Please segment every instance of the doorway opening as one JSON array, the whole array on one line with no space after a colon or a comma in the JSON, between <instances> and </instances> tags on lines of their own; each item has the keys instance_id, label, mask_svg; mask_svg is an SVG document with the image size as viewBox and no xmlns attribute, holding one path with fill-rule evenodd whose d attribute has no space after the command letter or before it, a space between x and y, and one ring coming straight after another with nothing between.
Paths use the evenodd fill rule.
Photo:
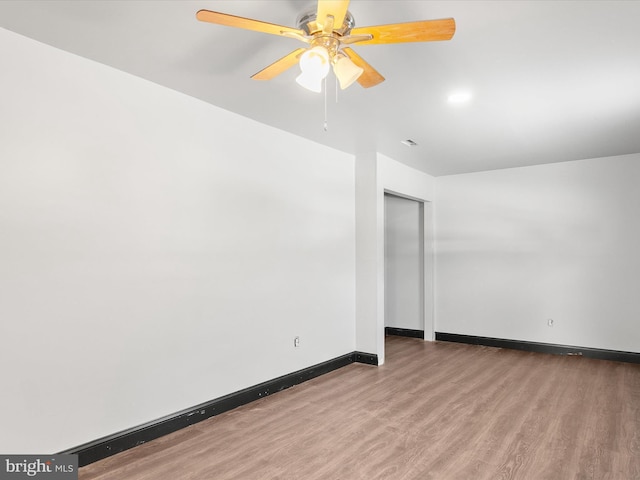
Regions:
<instances>
[{"instance_id":1,"label":"doorway opening","mask_svg":"<svg viewBox=\"0 0 640 480\"><path fill-rule=\"evenodd\" d=\"M430 339L431 331L425 336L425 228L424 202L413 200L388 193L384 194L384 323L386 335L397 335Z\"/></svg>"}]
</instances>

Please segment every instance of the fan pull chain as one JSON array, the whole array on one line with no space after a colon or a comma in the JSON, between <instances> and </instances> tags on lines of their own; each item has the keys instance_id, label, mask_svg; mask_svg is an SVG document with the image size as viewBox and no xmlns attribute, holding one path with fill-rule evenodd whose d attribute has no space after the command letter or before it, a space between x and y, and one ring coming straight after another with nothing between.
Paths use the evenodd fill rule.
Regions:
<instances>
[{"instance_id":1,"label":"fan pull chain","mask_svg":"<svg viewBox=\"0 0 640 480\"><path fill-rule=\"evenodd\" d=\"M326 80L326 76L323 80L324 86L323 84L324 96L324 132L328 131L328 125L327 104L327 95Z\"/></svg>"}]
</instances>

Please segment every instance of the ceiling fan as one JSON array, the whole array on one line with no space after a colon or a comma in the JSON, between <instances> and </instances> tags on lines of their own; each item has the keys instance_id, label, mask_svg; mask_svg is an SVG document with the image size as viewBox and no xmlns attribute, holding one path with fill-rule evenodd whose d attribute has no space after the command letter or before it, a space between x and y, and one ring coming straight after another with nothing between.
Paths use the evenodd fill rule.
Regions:
<instances>
[{"instance_id":1,"label":"ceiling fan","mask_svg":"<svg viewBox=\"0 0 640 480\"><path fill-rule=\"evenodd\" d=\"M370 65L349 46L355 44L363 45L450 40L455 32L455 22L453 18L419 21L355 28L354 18L348 10L350 0L318 0L317 9L305 12L297 18L297 28L289 27L207 10L197 11L196 18L201 21L293 38L308 44L308 48L298 48L250 77L257 80L269 80L282 73L299 62L302 72L295 80L309 90L321 92L322 82L332 67L342 89L346 88L356 81L365 88L373 87L386 79Z\"/></svg>"}]
</instances>

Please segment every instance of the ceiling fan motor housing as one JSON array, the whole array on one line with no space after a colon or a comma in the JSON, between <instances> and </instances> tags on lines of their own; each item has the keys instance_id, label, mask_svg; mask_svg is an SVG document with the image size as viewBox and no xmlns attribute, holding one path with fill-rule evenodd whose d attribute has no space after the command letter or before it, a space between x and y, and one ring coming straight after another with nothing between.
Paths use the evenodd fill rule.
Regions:
<instances>
[{"instance_id":1,"label":"ceiling fan motor housing","mask_svg":"<svg viewBox=\"0 0 640 480\"><path fill-rule=\"evenodd\" d=\"M306 35L312 36L322 32L322 28L317 21L317 13L316 9L313 9L301 14L297 19L296 23L298 28L306 33ZM347 11L345 15L343 24L337 29L334 25L333 32L341 37L349 34L351 30L355 25L355 21L353 15Z\"/></svg>"}]
</instances>

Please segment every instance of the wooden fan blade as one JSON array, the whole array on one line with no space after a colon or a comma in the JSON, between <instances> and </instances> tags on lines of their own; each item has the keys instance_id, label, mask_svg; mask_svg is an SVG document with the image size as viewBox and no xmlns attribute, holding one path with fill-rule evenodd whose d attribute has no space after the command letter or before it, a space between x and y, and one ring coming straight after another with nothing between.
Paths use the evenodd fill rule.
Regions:
<instances>
[{"instance_id":1,"label":"wooden fan blade","mask_svg":"<svg viewBox=\"0 0 640 480\"><path fill-rule=\"evenodd\" d=\"M300 56L306 49L304 48L298 48L255 74L251 78L255 80L269 80L282 73L297 63Z\"/></svg>"},{"instance_id":2,"label":"wooden fan blade","mask_svg":"<svg viewBox=\"0 0 640 480\"><path fill-rule=\"evenodd\" d=\"M363 88L369 88L379 84L386 79L352 49L348 47L343 49L343 50L356 65L364 69L364 71L357 80Z\"/></svg>"},{"instance_id":3,"label":"wooden fan blade","mask_svg":"<svg viewBox=\"0 0 640 480\"><path fill-rule=\"evenodd\" d=\"M233 27L277 35L282 35L287 33L291 33L304 36L305 32L299 29L260 21L207 10L201 10L196 13L196 18L201 21Z\"/></svg>"},{"instance_id":4,"label":"wooden fan blade","mask_svg":"<svg viewBox=\"0 0 640 480\"><path fill-rule=\"evenodd\" d=\"M318 0L316 22L322 27L328 14L334 17L334 28L339 29L342 27L350 1L348 0Z\"/></svg>"},{"instance_id":5,"label":"wooden fan blade","mask_svg":"<svg viewBox=\"0 0 640 480\"><path fill-rule=\"evenodd\" d=\"M420 42L450 40L453 36L455 32L455 21L452 17L447 19L430 20L375 26L355 28L350 31L351 35L356 35L369 34L373 35L373 39L358 42L359 45L374 44L382 44L412 42Z\"/></svg>"}]
</instances>

